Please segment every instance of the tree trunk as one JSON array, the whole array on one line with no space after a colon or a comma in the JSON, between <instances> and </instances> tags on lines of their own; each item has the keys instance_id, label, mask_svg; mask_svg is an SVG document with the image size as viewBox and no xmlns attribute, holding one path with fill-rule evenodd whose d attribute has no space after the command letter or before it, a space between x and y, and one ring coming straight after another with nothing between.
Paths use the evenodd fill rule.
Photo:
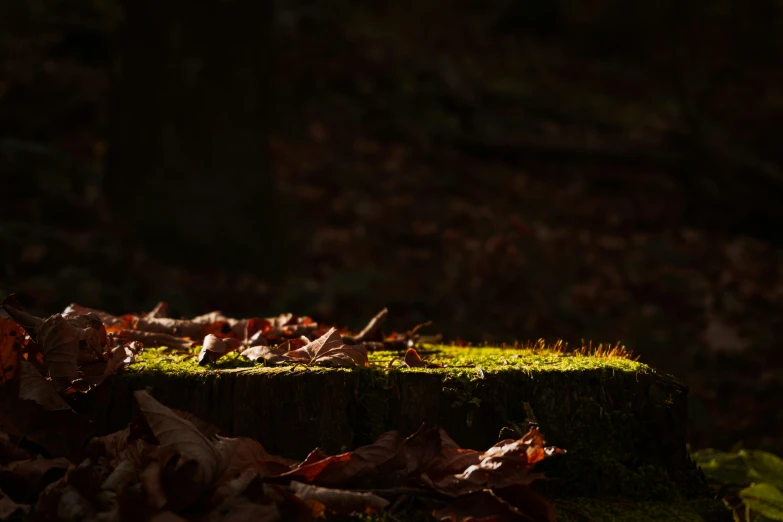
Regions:
<instances>
[{"instance_id":1,"label":"tree trunk","mask_svg":"<svg viewBox=\"0 0 783 522\"><path fill-rule=\"evenodd\" d=\"M180 264L271 270L278 256L264 254L264 246L276 244L275 237L278 201L276 184L270 166L266 136L269 117L269 86L273 0L249 0L190 2L183 0L135 0L125 2L124 25L120 32L120 50L115 79L112 121L105 185L110 215L119 232L128 235L155 257Z\"/></svg>"}]
</instances>

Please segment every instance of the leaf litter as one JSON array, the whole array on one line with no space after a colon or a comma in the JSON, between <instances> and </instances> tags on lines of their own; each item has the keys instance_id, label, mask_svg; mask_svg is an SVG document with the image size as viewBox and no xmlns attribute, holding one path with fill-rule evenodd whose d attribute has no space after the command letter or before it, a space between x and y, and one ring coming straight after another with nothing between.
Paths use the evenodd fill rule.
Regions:
<instances>
[{"instance_id":1,"label":"leaf litter","mask_svg":"<svg viewBox=\"0 0 783 522\"><path fill-rule=\"evenodd\" d=\"M470 520L555 521L554 508L529 486L544 476L532 470L536 463L563 450L546 446L543 436L535 425L519 439L506 439L484 452L459 447L441 428L422 429L407 437L394 430L383 434L373 443L338 455L329 455L316 447L302 462L269 454L260 442L246 437L223 437L217 428L188 413L167 408L144 389L133 393L139 412L123 431L92 438L90 422L72 407L76 395L97 394L104 379L131 365L147 341L174 340L172 351L200 343L199 364L211 364L227 353L239 351L243 356L270 364L293 364L350 367L369 366L367 344L406 351L399 362L407 367L432 367L414 349L421 325L406 333L384 337L379 330L389 311L383 309L358 335L317 324L309 318L286 313L274 318L231 319L216 311L190 320L168 320L165 302L146 314L117 316L72 304L64 312L44 319L25 313L11 295L1 305L11 318L0 323L0 356L14 368L3 373L0 443L0 521L22 516L30 520L68 519L97 521L154 520L158 522L188 520L211 521L223 520L296 521L392 511L405 499L418 499L435 520L460 522Z\"/></svg>"}]
</instances>

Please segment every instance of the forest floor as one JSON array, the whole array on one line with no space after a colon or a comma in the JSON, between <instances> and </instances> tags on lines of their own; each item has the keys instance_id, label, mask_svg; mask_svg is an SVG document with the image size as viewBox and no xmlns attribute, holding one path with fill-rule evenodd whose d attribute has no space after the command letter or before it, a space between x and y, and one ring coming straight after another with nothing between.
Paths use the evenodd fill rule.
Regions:
<instances>
[{"instance_id":1,"label":"forest floor","mask_svg":"<svg viewBox=\"0 0 783 522\"><path fill-rule=\"evenodd\" d=\"M493 36L471 17L438 13L441 30L432 29L426 14L391 10L380 16L356 8L341 20L319 19L283 30L278 77L280 105L273 154L297 252L272 252L292 259L293 272L282 280L268 281L260 274L202 273L180 266L164 266L132 245L123 245L96 220L108 103L107 57L53 53L63 38L55 31L35 42L6 38L3 68L15 72L0 90L4 124L14 123L14 132L2 135L3 166L25 174L25 183L11 188L2 214L0 251L5 262L0 293L17 292L33 312L50 313L73 301L118 313L150 306L162 298L185 316L217 309L238 315L296 312L355 329L384 306L390 308L390 327L402 329L427 320L448 339L495 343L541 338L626 344L645 361L685 379L691 387L691 445L727 448L737 443L783 453L783 419L778 400L783 390L783 247L718 227L708 228L693 220L685 175L668 157L672 140L689 127L683 99L654 65L623 56L595 59L542 37L515 44L508 36ZM711 144L721 151L743 125L767 129L777 112L768 110L771 98L752 94L748 86L768 69L748 67L739 79L710 95L710 107L701 107ZM709 62L688 69L688 86L709 83ZM693 169L711 170L716 165L696 162ZM660 46L652 57L672 51Z\"/></svg>"}]
</instances>

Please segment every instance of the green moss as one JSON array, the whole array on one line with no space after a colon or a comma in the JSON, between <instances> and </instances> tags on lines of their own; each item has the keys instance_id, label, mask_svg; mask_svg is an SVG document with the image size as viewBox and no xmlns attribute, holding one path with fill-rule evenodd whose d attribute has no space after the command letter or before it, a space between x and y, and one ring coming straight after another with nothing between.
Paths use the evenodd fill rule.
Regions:
<instances>
[{"instance_id":1,"label":"green moss","mask_svg":"<svg viewBox=\"0 0 783 522\"><path fill-rule=\"evenodd\" d=\"M594 370L601 370L613 372L649 372L652 368L640 362L618 357L598 357L564 353L554 350L499 348L492 347L470 348L438 345L424 347L435 354L425 356L428 362L442 364L443 368L404 368L403 371L436 374L449 374L461 379L474 380L485 378L487 373L524 372L530 375L534 372L564 372ZM166 348L145 349L135 364L130 367L130 371L139 370L193 375L216 371L228 371L240 369L252 369L271 372L282 371L294 365L265 366L261 363L248 361L236 353L228 354L212 364L199 367L196 356L201 347L194 347L189 354L172 353ZM369 354L370 364L379 369L401 358L400 352L376 351Z\"/></svg>"}]
</instances>

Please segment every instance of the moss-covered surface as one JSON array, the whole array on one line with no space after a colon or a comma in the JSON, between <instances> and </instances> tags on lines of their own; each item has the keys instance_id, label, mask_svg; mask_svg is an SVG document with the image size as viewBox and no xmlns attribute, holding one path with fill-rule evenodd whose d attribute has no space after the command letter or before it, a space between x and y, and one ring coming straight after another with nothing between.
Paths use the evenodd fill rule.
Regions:
<instances>
[{"instance_id":1,"label":"moss-covered surface","mask_svg":"<svg viewBox=\"0 0 783 522\"><path fill-rule=\"evenodd\" d=\"M104 424L108 430L117 428L130 409L130 390L150 386L155 396L170 407L187 410L212 422L230 434L257 437L272 453L301 458L316 445L332 453L369 443L384 431L395 428L408 435L423 425L441 425L461 446L486 449L502 437L513 436L514 426L524 426L531 410L550 444L566 449L568 454L546 460L539 467L551 478L537 487L549 497L560 499L615 497L634 502L657 502L672 506L710 498L703 477L690 460L685 449L686 387L680 382L641 363L623 358L566 354L553 350L498 348L430 347L429 361L446 365L442 368L386 368L401 355L389 352L372 352L370 368L340 369L298 366L266 367L232 354L207 367L200 367L195 358L169 354L163 349L147 350L130 369L110 383L114 388Z\"/></svg>"}]
</instances>

